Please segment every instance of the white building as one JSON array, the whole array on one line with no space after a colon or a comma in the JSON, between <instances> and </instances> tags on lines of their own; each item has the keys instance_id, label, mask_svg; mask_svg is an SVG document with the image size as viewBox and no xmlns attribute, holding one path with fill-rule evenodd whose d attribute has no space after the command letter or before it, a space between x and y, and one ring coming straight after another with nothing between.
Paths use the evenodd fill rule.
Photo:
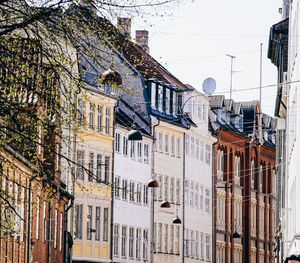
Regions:
<instances>
[{"instance_id":1,"label":"white building","mask_svg":"<svg viewBox=\"0 0 300 263\"><path fill-rule=\"evenodd\" d=\"M279 225L277 239L278 247L277 257L279 262L293 256L300 258L300 212L299 207L300 193L299 189L300 183L299 169L300 148L299 133L300 129L300 111L299 102L300 98L299 87L300 72L299 43L300 28L299 21L300 12L299 7L299 0L292 1L283 1L283 8L282 21L271 27L269 52L268 56L278 69L278 88L275 114L279 119L278 131L277 164L278 190L279 196L278 219Z\"/></svg>"},{"instance_id":2,"label":"white building","mask_svg":"<svg viewBox=\"0 0 300 263\"><path fill-rule=\"evenodd\" d=\"M211 262L212 258L212 213L211 209L212 199L211 201L212 193L212 156L211 151L213 142L215 141L208 129L208 115L209 101L205 96L196 90L192 90L186 94L184 98L185 104L184 109L191 121L191 128L185 132L185 161L186 165L185 170L185 185L184 222L185 242L184 246L185 258L185 262Z\"/></svg>"},{"instance_id":3,"label":"white building","mask_svg":"<svg viewBox=\"0 0 300 263\"><path fill-rule=\"evenodd\" d=\"M152 151L153 139L144 130L143 136L143 140L139 141L129 141L127 138L132 121L129 116L124 116L124 112L118 111L116 115L117 119L117 124L115 132L114 178L114 191L113 214L114 229L113 240L113 262L133 262L148 261L150 257L150 198L147 184L151 178L152 170Z\"/></svg>"}]
</instances>

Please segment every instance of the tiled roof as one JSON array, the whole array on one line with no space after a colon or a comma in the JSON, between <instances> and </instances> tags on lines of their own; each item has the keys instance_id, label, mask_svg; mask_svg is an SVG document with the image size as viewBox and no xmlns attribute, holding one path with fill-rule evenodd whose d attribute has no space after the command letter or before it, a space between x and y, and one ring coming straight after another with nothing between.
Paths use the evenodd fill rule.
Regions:
<instances>
[{"instance_id":1,"label":"tiled roof","mask_svg":"<svg viewBox=\"0 0 300 263\"><path fill-rule=\"evenodd\" d=\"M73 5L69 8L69 14L74 15L87 22L91 28L107 41L119 52L123 55L134 68L142 74L145 79L154 79L167 85L175 86L179 89L185 91L189 88L179 80L151 56L147 53L140 47L136 44L131 41L127 38L108 20L102 17L97 16L91 13L87 8L79 6Z\"/></svg>"}]
</instances>

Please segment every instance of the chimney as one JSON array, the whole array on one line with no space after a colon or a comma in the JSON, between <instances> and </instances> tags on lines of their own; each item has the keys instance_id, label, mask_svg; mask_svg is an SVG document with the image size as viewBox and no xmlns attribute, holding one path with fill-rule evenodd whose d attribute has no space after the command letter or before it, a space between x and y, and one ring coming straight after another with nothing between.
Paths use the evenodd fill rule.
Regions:
<instances>
[{"instance_id":1,"label":"chimney","mask_svg":"<svg viewBox=\"0 0 300 263\"><path fill-rule=\"evenodd\" d=\"M148 31L144 30L136 30L136 43L147 53L149 53L149 48L148 43L149 35Z\"/></svg>"},{"instance_id":2,"label":"chimney","mask_svg":"<svg viewBox=\"0 0 300 263\"><path fill-rule=\"evenodd\" d=\"M117 22L117 27L120 32L127 38L130 39L131 37L131 18L118 17Z\"/></svg>"}]
</instances>

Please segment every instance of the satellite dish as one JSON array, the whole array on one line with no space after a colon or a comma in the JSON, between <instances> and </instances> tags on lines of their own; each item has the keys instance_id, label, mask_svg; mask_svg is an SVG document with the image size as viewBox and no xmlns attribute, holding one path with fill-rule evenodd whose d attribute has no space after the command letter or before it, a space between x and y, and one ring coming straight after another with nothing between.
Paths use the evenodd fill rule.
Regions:
<instances>
[{"instance_id":1,"label":"satellite dish","mask_svg":"<svg viewBox=\"0 0 300 263\"><path fill-rule=\"evenodd\" d=\"M216 89L216 81L212 78L206 78L203 82L202 87L203 91L206 95L210 95L214 93Z\"/></svg>"}]
</instances>

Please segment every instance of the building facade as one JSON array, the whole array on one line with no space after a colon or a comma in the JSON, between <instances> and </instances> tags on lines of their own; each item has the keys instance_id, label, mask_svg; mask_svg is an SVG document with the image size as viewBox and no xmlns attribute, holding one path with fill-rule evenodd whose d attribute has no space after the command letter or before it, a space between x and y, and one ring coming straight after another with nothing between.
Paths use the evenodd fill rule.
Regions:
<instances>
[{"instance_id":1,"label":"building facade","mask_svg":"<svg viewBox=\"0 0 300 263\"><path fill-rule=\"evenodd\" d=\"M208 98L196 90L192 89L184 95L184 111L191 120L191 128L185 132L185 161L186 165L185 170L184 195L185 199L184 206L184 244L185 262L211 262L212 260L212 181L212 143L217 140L211 134L208 128L208 122L209 102Z\"/></svg>"},{"instance_id":2,"label":"building facade","mask_svg":"<svg viewBox=\"0 0 300 263\"><path fill-rule=\"evenodd\" d=\"M235 102L231 100L225 100L223 96L212 96L210 99L212 128L219 141L214 146L213 158L214 162L214 222L213 220L215 262L274 262L275 222L276 196L275 149L275 135L276 123L274 119L262 113L258 102Z\"/></svg>"}]
</instances>

